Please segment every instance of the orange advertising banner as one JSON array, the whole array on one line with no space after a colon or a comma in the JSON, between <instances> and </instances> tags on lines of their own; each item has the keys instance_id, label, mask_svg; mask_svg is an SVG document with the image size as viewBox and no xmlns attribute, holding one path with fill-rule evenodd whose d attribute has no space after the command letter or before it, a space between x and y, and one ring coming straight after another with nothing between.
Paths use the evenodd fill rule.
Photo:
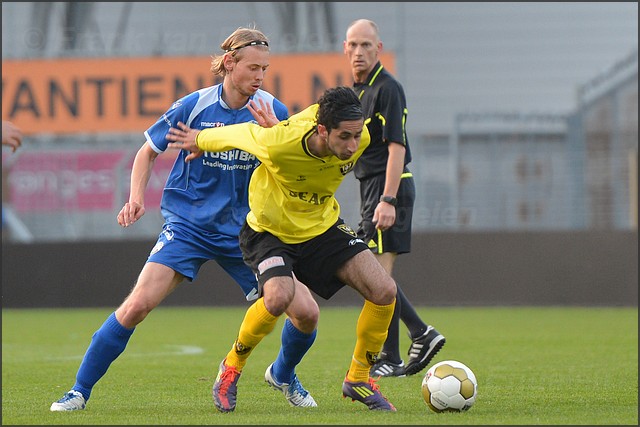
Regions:
<instances>
[{"instance_id":1,"label":"orange advertising banner","mask_svg":"<svg viewBox=\"0 0 640 427\"><path fill-rule=\"evenodd\" d=\"M210 71L210 56L187 57L74 59L8 60L2 61L2 119L14 122L27 135L41 134L104 133L119 133L144 132L169 108L174 101L195 90L221 82L221 78L213 76ZM271 61L263 86L288 106L291 115L315 102L325 89L339 85L352 85L352 80L347 59L342 52L303 54L271 55ZM395 57L391 52L381 54L381 62L393 73L395 68Z\"/></svg>"}]
</instances>

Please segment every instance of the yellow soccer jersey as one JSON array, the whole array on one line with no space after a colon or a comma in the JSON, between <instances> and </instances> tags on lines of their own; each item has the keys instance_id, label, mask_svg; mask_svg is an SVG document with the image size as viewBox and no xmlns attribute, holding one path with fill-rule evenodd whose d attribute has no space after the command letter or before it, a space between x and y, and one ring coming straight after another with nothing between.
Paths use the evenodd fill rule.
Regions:
<instances>
[{"instance_id":1,"label":"yellow soccer jersey","mask_svg":"<svg viewBox=\"0 0 640 427\"><path fill-rule=\"evenodd\" d=\"M262 163L253 173L249 187L249 205L251 210L247 216L248 225L257 232L267 231L289 244L305 242L323 233L338 220L340 209L335 193L347 173L351 171L356 161L370 142L367 126L363 126L359 149L350 159L343 161L334 156L320 158L312 155L308 147L308 138L315 132L318 105L315 104L273 127L264 128L254 123L245 123L205 129L199 133L196 141L199 148L205 151L224 151L237 148L255 155Z\"/></svg>"}]
</instances>

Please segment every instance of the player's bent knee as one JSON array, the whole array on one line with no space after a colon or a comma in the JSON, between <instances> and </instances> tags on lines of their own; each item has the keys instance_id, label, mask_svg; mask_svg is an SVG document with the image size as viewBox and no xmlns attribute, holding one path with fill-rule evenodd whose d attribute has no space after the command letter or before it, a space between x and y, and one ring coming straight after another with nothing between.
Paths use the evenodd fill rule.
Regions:
<instances>
[{"instance_id":1,"label":"player's bent knee","mask_svg":"<svg viewBox=\"0 0 640 427\"><path fill-rule=\"evenodd\" d=\"M375 293L375 297L371 299L372 302L379 305L388 305L394 302L397 292L397 288L393 280L384 280L380 285Z\"/></svg>"},{"instance_id":2,"label":"player's bent knee","mask_svg":"<svg viewBox=\"0 0 640 427\"><path fill-rule=\"evenodd\" d=\"M124 327L131 328L141 323L156 306L156 305L148 301L144 301L134 298L128 298L126 302L116 311L116 318Z\"/></svg>"},{"instance_id":3,"label":"player's bent knee","mask_svg":"<svg viewBox=\"0 0 640 427\"><path fill-rule=\"evenodd\" d=\"M294 317L289 317L295 328L302 332L307 334L311 334L317 327L318 321L317 317L313 318L309 317L298 318Z\"/></svg>"},{"instance_id":4,"label":"player's bent knee","mask_svg":"<svg viewBox=\"0 0 640 427\"><path fill-rule=\"evenodd\" d=\"M275 316L279 316L287 310L291 303L293 299L290 295L286 293L272 292L264 295L264 301L265 307L269 313Z\"/></svg>"}]
</instances>

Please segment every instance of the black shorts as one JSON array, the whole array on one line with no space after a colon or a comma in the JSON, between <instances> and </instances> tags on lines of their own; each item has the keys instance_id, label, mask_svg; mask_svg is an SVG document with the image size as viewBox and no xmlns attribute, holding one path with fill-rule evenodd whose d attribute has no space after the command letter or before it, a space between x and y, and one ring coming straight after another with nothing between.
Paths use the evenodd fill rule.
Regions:
<instances>
[{"instance_id":1,"label":"black shorts","mask_svg":"<svg viewBox=\"0 0 640 427\"><path fill-rule=\"evenodd\" d=\"M260 295L265 282L272 277L285 276L292 276L292 271L298 279L319 296L328 300L345 285L337 279L335 273L346 261L359 253L368 249L367 245L357 236L354 230L339 219L335 224L322 234L306 242L295 244L287 244L268 232L256 232L245 223L239 235L240 246L245 263L250 266L258 279Z\"/></svg>"},{"instance_id":2,"label":"black shorts","mask_svg":"<svg viewBox=\"0 0 640 427\"><path fill-rule=\"evenodd\" d=\"M414 179L410 171L405 167L397 194L396 221L392 227L384 231L377 230L373 221L374 212L379 202L380 197L383 193L386 176L382 174L361 180L360 185L361 206L360 210L361 218L357 232L358 236L365 241L373 252L377 254L389 252L400 254L410 252L411 247L412 217L416 192Z\"/></svg>"}]
</instances>

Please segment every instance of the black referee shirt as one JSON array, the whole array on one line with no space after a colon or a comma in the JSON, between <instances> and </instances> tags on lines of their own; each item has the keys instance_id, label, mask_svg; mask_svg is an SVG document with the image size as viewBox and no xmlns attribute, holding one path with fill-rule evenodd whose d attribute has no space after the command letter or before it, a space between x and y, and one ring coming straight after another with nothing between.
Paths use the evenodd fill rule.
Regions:
<instances>
[{"instance_id":1,"label":"black referee shirt","mask_svg":"<svg viewBox=\"0 0 640 427\"><path fill-rule=\"evenodd\" d=\"M406 99L403 88L399 82L378 62L364 83L354 83L354 89L361 100L365 121L369 119L368 128L371 138L370 144L356 163L354 170L355 177L360 180L376 175L385 173L388 159L388 144L391 142L403 144L406 148L405 161L405 167L411 160L411 155L405 127L407 115Z\"/></svg>"}]
</instances>

